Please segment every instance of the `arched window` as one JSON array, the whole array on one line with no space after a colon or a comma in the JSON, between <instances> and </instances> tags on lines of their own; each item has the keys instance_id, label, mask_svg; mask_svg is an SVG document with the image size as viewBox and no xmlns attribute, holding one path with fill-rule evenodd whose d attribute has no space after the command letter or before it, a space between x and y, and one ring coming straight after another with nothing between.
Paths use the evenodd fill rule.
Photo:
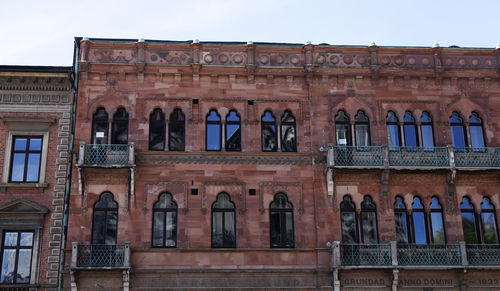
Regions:
<instances>
[{"instance_id":1,"label":"arched window","mask_svg":"<svg viewBox=\"0 0 500 291\"><path fill-rule=\"evenodd\" d=\"M117 110L113 116L112 129L111 140L111 144L127 144L128 140L128 130L129 116L125 109L122 107Z\"/></svg>"},{"instance_id":2,"label":"arched window","mask_svg":"<svg viewBox=\"0 0 500 291\"><path fill-rule=\"evenodd\" d=\"M389 111L386 120L388 137L388 141L389 149L396 149L401 145L400 141L399 128L399 124L398 119L393 111Z\"/></svg>"},{"instance_id":3,"label":"arched window","mask_svg":"<svg viewBox=\"0 0 500 291\"><path fill-rule=\"evenodd\" d=\"M335 117L335 123L336 145L339 146L350 146L352 145L351 141L350 132L350 125L349 118L343 110L339 110L336 116Z\"/></svg>"},{"instance_id":4,"label":"arched window","mask_svg":"<svg viewBox=\"0 0 500 291\"><path fill-rule=\"evenodd\" d=\"M271 111L265 111L265 112L261 119L261 123L262 145L262 152L276 152L278 147L277 146L277 131L276 120Z\"/></svg>"},{"instance_id":5,"label":"arched window","mask_svg":"<svg viewBox=\"0 0 500 291\"><path fill-rule=\"evenodd\" d=\"M477 225L476 221L475 216L474 206L470 203L470 199L467 197L463 197L462 202L460 206L461 212L462 224L465 242L468 244L477 244L479 241L478 236Z\"/></svg>"},{"instance_id":6,"label":"arched window","mask_svg":"<svg viewBox=\"0 0 500 291\"><path fill-rule=\"evenodd\" d=\"M419 244L426 244L427 242L426 224L425 213L424 208L419 197L414 197L412 205L412 217L413 233L414 243Z\"/></svg>"},{"instance_id":7,"label":"arched window","mask_svg":"<svg viewBox=\"0 0 500 291\"><path fill-rule=\"evenodd\" d=\"M370 138L370 130L369 119L367 115L361 110L359 110L356 115L355 118L354 130L355 132L355 142L356 146L370 146L371 143Z\"/></svg>"},{"instance_id":8,"label":"arched window","mask_svg":"<svg viewBox=\"0 0 500 291\"><path fill-rule=\"evenodd\" d=\"M445 244L446 242L442 208L437 197L432 197L430 208L430 216L431 234L432 242L435 244Z\"/></svg>"},{"instance_id":9,"label":"arched window","mask_svg":"<svg viewBox=\"0 0 500 291\"><path fill-rule=\"evenodd\" d=\"M416 126L415 120L411 112L406 112L404 116L403 130L404 136L405 146L407 150L415 150L418 145L417 131Z\"/></svg>"},{"instance_id":10,"label":"arched window","mask_svg":"<svg viewBox=\"0 0 500 291\"><path fill-rule=\"evenodd\" d=\"M366 244L377 244L378 242L377 216L376 211L376 206L373 202L372 198L368 195L365 195L363 201L361 204L361 208L360 217L361 228L362 242Z\"/></svg>"},{"instance_id":11,"label":"arched window","mask_svg":"<svg viewBox=\"0 0 500 291\"><path fill-rule=\"evenodd\" d=\"M164 150L165 142L165 116L161 109L157 108L150 114L149 125L149 150L155 150L160 151Z\"/></svg>"},{"instance_id":12,"label":"arched window","mask_svg":"<svg viewBox=\"0 0 500 291\"><path fill-rule=\"evenodd\" d=\"M406 208L404 201L402 197L397 196L394 205L395 219L396 233L396 237L397 243L404 244L410 243L409 242L408 219Z\"/></svg>"},{"instance_id":13,"label":"arched window","mask_svg":"<svg viewBox=\"0 0 500 291\"><path fill-rule=\"evenodd\" d=\"M341 222L342 238L342 243L358 243L358 237L356 217L355 206L352 199L349 195L345 195L340 205Z\"/></svg>"},{"instance_id":14,"label":"arched window","mask_svg":"<svg viewBox=\"0 0 500 291\"><path fill-rule=\"evenodd\" d=\"M185 151L185 116L180 108L174 109L169 118L169 151Z\"/></svg>"},{"instance_id":15,"label":"arched window","mask_svg":"<svg viewBox=\"0 0 500 291\"><path fill-rule=\"evenodd\" d=\"M484 196L481 205L481 215L480 213L481 222L483 243L488 244L498 244L498 235L496 222L495 207L491 203L490 199Z\"/></svg>"},{"instance_id":16,"label":"arched window","mask_svg":"<svg viewBox=\"0 0 500 291\"><path fill-rule=\"evenodd\" d=\"M220 193L217 197L216 201L212 205L212 248L218 248L222 247L227 248L232 248L236 247L236 226L235 205L231 200L229 194L225 193Z\"/></svg>"},{"instance_id":17,"label":"arched window","mask_svg":"<svg viewBox=\"0 0 500 291\"><path fill-rule=\"evenodd\" d=\"M479 118L478 114L473 112L470 116L469 119L469 130L471 147L476 151L483 151L485 146L484 139L482 123L482 120Z\"/></svg>"},{"instance_id":18,"label":"arched window","mask_svg":"<svg viewBox=\"0 0 500 291\"><path fill-rule=\"evenodd\" d=\"M92 240L92 244L104 244L111 245L116 244L117 236L118 208L118 203L114 199L113 193L108 192L104 192L100 197L99 201L94 205L93 212Z\"/></svg>"},{"instance_id":19,"label":"arched window","mask_svg":"<svg viewBox=\"0 0 500 291\"><path fill-rule=\"evenodd\" d=\"M452 138L452 142L455 149L455 150L460 151L464 151L467 146L466 140L465 129L462 118L461 118L457 112L453 112L450 118L450 123Z\"/></svg>"},{"instance_id":20,"label":"arched window","mask_svg":"<svg viewBox=\"0 0 500 291\"><path fill-rule=\"evenodd\" d=\"M206 151L221 151L221 118L219 114L218 114L216 110L210 110L210 111L206 118Z\"/></svg>"},{"instance_id":21,"label":"arched window","mask_svg":"<svg viewBox=\"0 0 500 291\"><path fill-rule=\"evenodd\" d=\"M296 127L296 122L295 118L291 112L286 110L281 118L281 152L297 152Z\"/></svg>"},{"instance_id":22,"label":"arched window","mask_svg":"<svg viewBox=\"0 0 500 291\"><path fill-rule=\"evenodd\" d=\"M177 205L173 199L171 193L162 193L159 197L157 202L153 205L153 247L176 247L177 239Z\"/></svg>"},{"instance_id":23,"label":"arched window","mask_svg":"<svg viewBox=\"0 0 500 291\"><path fill-rule=\"evenodd\" d=\"M92 131L92 143L95 144L107 144L108 142L108 125L109 127L108 119L108 115L106 111L103 107L99 107L93 116Z\"/></svg>"},{"instance_id":24,"label":"arched window","mask_svg":"<svg viewBox=\"0 0 500 291\"><path fill-rule=\"evenodd\" d=\"M294 233L293 210L293 206L288 200L287 196L283 193L279 193L274 196L274 200L270 203L270 233L271 247L286 248L294 248Z\"/></svg>"},{"instance_id":25,"label":"arched window","mask_svg":"<svg viewBox=\"0 0 500 291\"><path fill-rule=\"evenodd\" d=\"M430 116L427 112L423 112L420 119L421 123L421 128L422 146L428 150L433 150L434 145L433 132L433 125L432 120Z\"/></svg>"},{"instance_id":26,"label":"arched window","mask_svg":"<svg viewBox=\"0 0 500 291\"><path fill-rule=\"evenodd\" d=\"M225 136L225 151L241 151L241 122L240 118L235 110L231 110L226 117Z\"/></svg>"}]
</instances>

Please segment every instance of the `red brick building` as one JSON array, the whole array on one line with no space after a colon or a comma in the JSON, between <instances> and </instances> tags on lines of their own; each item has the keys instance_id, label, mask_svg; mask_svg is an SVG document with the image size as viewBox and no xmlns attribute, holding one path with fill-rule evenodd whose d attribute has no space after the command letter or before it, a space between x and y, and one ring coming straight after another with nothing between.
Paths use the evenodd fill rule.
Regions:
<instances>
[{"instance_id":1,"label":"red brick building","mask_svg":"<svg viewBox=\"0 0 500 291\"><path fill-rule=\"evenodd\" d=\"M479 290L500 288L498 232L500 145L496 132L498 128L500 53L499 49L376 47L255 43L191 42L96 39L77 39L78 79L75 143L79 145L72 180L68 237L66 290L167 290L171 288L297 289L373 290Z\"/></svg>"}]
</instances>

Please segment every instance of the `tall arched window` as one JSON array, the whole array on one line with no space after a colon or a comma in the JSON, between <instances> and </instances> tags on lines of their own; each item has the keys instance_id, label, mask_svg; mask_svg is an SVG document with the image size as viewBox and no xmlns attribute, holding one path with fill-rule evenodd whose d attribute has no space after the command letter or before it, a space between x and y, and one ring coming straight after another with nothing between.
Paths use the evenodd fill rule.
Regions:
<instances>
[{"instance_id":1,"label":"tall arched window","mask_svg":"<svg viewBox=\"0 0 500 291\"><path fill-rule=\"evenodd\" d=\"M236 226L235 205L231 200L229 194L225 193L220 193L217 197L216 201L212 205L212 247L217 248L223 247L226 248L232 248L236 247Z\"/></svg>"},{"instance_id":2,"label":"tall arched window","mask_svg":"<svg viewBox=\"0 0 500 291\"><path fill-rule=\"evenodd\" d=\"M169 118L169 151L185 151L185 116L180 108L174 109Z\"/></svg>"},{"instance_id":3,"label":"tall arched window","mask_svg":"<svg viewBox=\"0 0 500 291\"><path fill-rule=\"evenodd\" d=\"M432 120L430 116L427 112L423 112L420 119L421 123L421 128L422 146L428 150L432 150L434 146L433 131L433 125Z\"/></svg>"},{"instance_id":4,"label":"tall arched window","mask_svg":"<svg viewBox=\"0 0 500 291\"><path fill-rule=\"evenodd\" d=\"M430 218L431 234L432 242L435 244L445 244L446 242L442 208L437 197L432 197L430 208Z\"/></svg>"},{"instance_id":5,"label":"tall arched window","mask_svg":"<svg viewBox=\"0 0 500 291\"><path fill-rule=\"evenodd\" d=\"M173 199L171 193L162 193L159 197L157 202L153 205L153 247L176 247L177 239L177 204Z\"/></svg>"},{"instance_id":6,"label":"tall arched window","mask_svg":"<svg viewBox=\"0 0 500 291\"><path fill-rule=\"evenodd\" d=\"M419 244L426 244L427 242L426 224L425 213L424 208L419 197L414 197L412 205L412 217L413 233L414 243Z\"/></svg>"},{"instance_id":7,"label":"tall arched window","mask_svg":"<svg viewBox=\"0 0 500 291\"><path fill-rule=\"evenodd\" d=\"M349 195L345 195L340 205L341 224L342 236L342 243L358 243L358 235L356 217L355 206L352 199Z\"/></svg>"},{"instance_id":8,"label":"tall arched window","mask_svg":"<svg viewBox=\"0 0 500 291\"><path fill-rule=\"evenodd\" d=\"M92 239L92 244L104 244L111 245L116 244L117 236L118 208L118 203L114 199L113 194L109 192L104 192L100 197L99 201L94 205L93 212Z\"/></svg>"},{"instance_id":9,"label":"tall arched window","mask_svg":"<svg viewBox=\"0 0 500 291\"><path fill-rule=\"evenodd\" d=\"M363 201L361 204L361 208L360 217L361 228L362 242L366 244L374 244L378 243L378 236L377 221L376 206L373 202L372 198L368 195L365 195Z\"/></svg>"},{"instance_id":10,"label":"tall arched window","mask_svg":"<svg viewBox=\"0 0 500 291\"><path fill-rule=\"evenodd\" d=\"M261 119L261 124L262 146L262 152L276 152L278 147L277 142L277 131L276 120L271 111L265 111L265 112Z\"/></svg>"},{"instance_id":11,"label":"tall arched window","mask_svg":"<svg viewBox=\"0 0 500 291\"><path fill-rule=\"evenodd\" d=\"M481 215L480 213L481 222L483 243L488 244L498 244L498 234L496 221L495 208L491 203L490 199L484 196L481 205Z\"/></svg>"},{"instance_id":12,"label":"tall arched window","mask_svg":"<svg viewBox=\"0 0 500 291\"><path fill-rule=\"evenodd\" d=\"M399 124L398 119L394 112L390 111L389 111L386 119L388 138L388 144L390 149L396 149L401 145L400 141L399 128Z\"/></svg>"},{"instance_id":13,"label":"tall arched window","mask_svg":"<svg viewBox=\"0 0 500 291\"><path fill-rule=\"evenodd\" d=\"M406 112L403 119L404 123L403 122L403 127L405 146L407 150L416 150L417 145L418 147L418 143L417 130L415 120L411 112Z\"/></svg>"},{"instance_id":14,"label":"tall arched window","mask_svg":"<svg viewBox=\"0 0 500 291\"><path fill-rule=\"evenodd\" d=\"M286 110L281 118L281 152L297 152L296 127L296 122L295 118L291 112Z\"/></svg>"},{"instance_id":15,"label":"tall arched window","mask_svg":"<svg viewBox=\"0 0 500 291\"><path fill-rule=\"evenodd\" d=\"M293 210L293 205L288 201L288 197L284 193L279 193L274 196L274 200L270 203L270 233L271 247L286 248L294 248L294 233Z\"/></svg>"},{"instance_id":16,"label":"tall arched window","mask_svg":"<svg viewBox=\"0 0 500 291\"><path fill-rule=\"evenodd\" d=\"M460 206L461 212L462 224L465 242L468 244L475 244L479 243L477 227L475 216L474 206L470 203L470 199L467 197L463 197L462 202Z\"/></svg>"},{"instance_id":17,"label":"tall arched window","mask_svg":"<svg viewBox=\"0 0 500 291\"><path fill-rule=\"evenodd\" d=\"M462 118L461 118L457 112L453 112L450 118L450 124L452 137L452 141L453 145L456 149L454 150L462 151L466 150L463 148L467 147L465 129Z\"/></svg>"},{"instance_id":18,"label":"tall arched window","mask_svg":"<svg viewBox=\"0 0 500 291\"><path fill-rule=\"evenodd\" d=\"M335 126L336 142L337 146L348 146L352 145L351 141L350 132L350 125L349 118L343 110L339 110L336 116L335 117Z\"/></svg>"},{"instance_id":19,"label":"tall arched window","mask_svg":"<svg viewBox=\"0 0 500 291\"><path fill-rule=\"evenodd\" d=\"M129 116L126 110L122 107L120 107L113 116L112 129L111 140L111 144L127 144L128 140L128 130Z\"/></svg>"},{"instance_id":20,"label":"tall arched window","mask_svg":"<svg viewBox=\"0 0 500 291\"><path fill-rule=\"evenodd\" d=\"M96 111L93 116L92 129L92 143L95 144L107 144L108 142L108 131L109 133L108 126L109 126L108 115L106 111L103 107L99 107Z\"/></svg>"},{"instance_id":21,"label":"tall arched window","mask_svg":"<svg viewBox=\"0 0 500 291\"><path fill-rule=\"evenodd\" d=\"M469 130L471 147L477 151L483 151L485 146L484 137L483 132L482 121L479 117L478 114L473 112L470 116L469 119Z\"/></svg>"},{"instance_id":22,"label":"tall arched window","mask_svg":"<svg viewBox=\"0 0 500 291\"><path fill-rule=\"evenodd\" d=\"M370 130L369 119L367 115L361 110L359 110L356 115L355 118L354 130L355 132L355 142L356 146L370 146L371 142L370 141Z\"/></svg>"},{"instance_id":23,"label":"tall arched window","mask_svg":"<svg viewBox=\"0 0 500 291\"><path fill-rule=\"evenodd\" d=\"M221 151L221 118L219 114L218 114L216 110L210 110L210 111L206 118L206 151Z\"/></svg>"},{"instance_id":24,"label":"tall arched window","mask_svg":"<svg viewBox=\"0 0 500 291\"><path fill-rule=\"evenodd\" d=\"M165 116L161 109L157 108L150 114L149 127L149 150L155 150L160 151L164 150L165 142Z\"/></svg>"},{"instance_id":25,"label":"tall arched window","mask_svg":"<svg viewBox=\"0 0 500 291\"><path fill-rule=\"evenodd\" d=\"M397 195L394 205L395 218L396 236L397 243L404 244L410 243L409 242L408 219L406 208L403 198Z\"/></svg>"},{"instance_id":26,"label":"tall arched window","mask_svg":"<svg viewBox=\"0 0 500 291\"><path fill-rule=\"evenodd\" d=\"M225 136L225 151L241 151L241 122L240 118L235 110L231 110L226 117Z\"/></svg>"}]
</instances>

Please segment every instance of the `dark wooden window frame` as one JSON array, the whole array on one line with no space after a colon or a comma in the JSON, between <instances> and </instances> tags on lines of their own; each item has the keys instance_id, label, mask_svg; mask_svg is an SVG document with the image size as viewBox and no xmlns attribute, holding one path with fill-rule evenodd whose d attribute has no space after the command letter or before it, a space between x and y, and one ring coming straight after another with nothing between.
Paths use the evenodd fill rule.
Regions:
<instances>
[{"instance_id":1,"label":"dark wooden window frame","mask_svg":"<svg viewBox=\"0 0 500 291\"><path fill-rule=\"evenodd\" d=\"M178 208L177 204L173 198L172 194L168 192L163 192L158 196L158 200L153 204L152 219L152 238L151 242L153 248L177 248L177 240L178 234L177 236L178 226ZM155 214L158 212L164 213L164 220L163 235L163 239L162 246L154 246L154 236ZM175 240L175 246L166 246L166 228L167 226L166 221L167 213L175 213L175 220L176 226L175 237L174 242ZM170 195L172 203L176 206L175 207L157 208L155 205L160 202L161 195Z\"/></svg>"},{"instance_id":2,"label":"dark wooden window frame","mask_svg":"<svg viewBox=\"0 0 500 291\"><path fill-rule=\"evenodd\" d=\"M213 203L211 209L211 248L236 248L237 244L237 229L236 218L237 220L236 213L236 207L235 203L231 200L231 196L226 192L222 192L217 195L216 199ZM225 244L224 239L224 234L223 237L223 242L220 246L214 244L213 222L213 213L222 213L222 229L224 233L225 227L225 217L224 213L233 213L234 221L233 220L234 228L234 245L230 244ZM226 195L229 197L229 201L233 206L233 208L218 208L214 207L218 200L220 195Z\"/></svg>"},{"instance_id":3,"label":"dark wooden window frame","mask_svg":"<svg viewBox=\"0 0 500 291\"><path fill-rule=\"evenodd\" d=\"M269 209L269 217L270 225L271 227L272 221L272 217L273 213L278 213L280 222L280 234L279 232L280 240L280 244L276 246L275 244L273 247L271 239L270 240L270 248L295 248L295 242L294 219L294 208L292 203L288 200L288 196L281 192L276 194L270 204ZM292 222L292 227L291 225L292 233L292 245L285 245L284 240L285 242L286 230L286 214L291 212ZM288 204L290 204L291 208L272 207L272 205L275 201L278 195L284 195ZM270 238L272 238L273 234L270 226Z\"/></svg>"},{"instance_id":4,"label":"dark wooden window frame","mask_svg":"<svg viewBox=\"0 0 500 291\"><path fill-rule=\"evenodd\" d=\"M42 159L43 145L44 139L43 141L43 136L25 136L17 135L12 137L12 147L10 160L9 179L9 183L38 183L40 180L40 174ZM37 181L27 181L27 174L29 159L29 154L39 154L38 173L38 177ZM14 164L14 158L15 154L24 154L25 158L23 170L23 181L12 181L13 170ZM22 139L27 138L26 150L15 150L16 139ZM41 139L40 150L30 150L31 139Z\"/></svg>"},{"instance_id":5,"label":"dark wooden window frame","mask_svg":"<svg viewBox=\"0 0 500 291\"><path fill-rule=\"evenodd\" d=\"M30 265L28 269L29 271L29 278L31 278L31 270L33 262L34 243L35 237L35 231L31 230L3 230L3 236L1 253L0 257L1 257L0 261L3 265L3 254L5 249L12 249L16 250L15 264L14 269L14 274L18 275L17 274L19 263L19 254L21 249L31 249ZM5 246L6 233L12 233L17 232L17 241L16 246ZM21 233L32 233L32 242L31 246L20 246ZM0 286L4 284L28 284L31 282L25 283L26 282L17 283L17 276L15 275L13 283L0 283Z\"/></svg>"}]
</instances>

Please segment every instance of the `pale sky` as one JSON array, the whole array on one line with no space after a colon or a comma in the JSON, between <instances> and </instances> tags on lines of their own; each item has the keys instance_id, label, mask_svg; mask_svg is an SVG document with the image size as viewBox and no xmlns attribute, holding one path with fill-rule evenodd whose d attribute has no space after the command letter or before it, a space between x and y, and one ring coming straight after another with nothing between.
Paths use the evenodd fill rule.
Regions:
<instances>
[{"instance_id":1,"label":"pale sky","mask_svg":"<svg viewBox=\"0 0 500 291\"><path fill-rule=\"evenodd\" d=\"M148 0L137 1L125 0L118 1L96 0L79 1L75 0L0 0L0 65L42 65L65 66L71 65L75 36L87 37L172 40L237 41L304 43L309 40L314 44L325 43L341 45L367 45L373 41L380 46L431 46L435 43L445 46L477 47L494 48L500 43L500 0L377 0L284 1L278 0L213 0L172 1Z\"/></svg>"}]
</instances>

